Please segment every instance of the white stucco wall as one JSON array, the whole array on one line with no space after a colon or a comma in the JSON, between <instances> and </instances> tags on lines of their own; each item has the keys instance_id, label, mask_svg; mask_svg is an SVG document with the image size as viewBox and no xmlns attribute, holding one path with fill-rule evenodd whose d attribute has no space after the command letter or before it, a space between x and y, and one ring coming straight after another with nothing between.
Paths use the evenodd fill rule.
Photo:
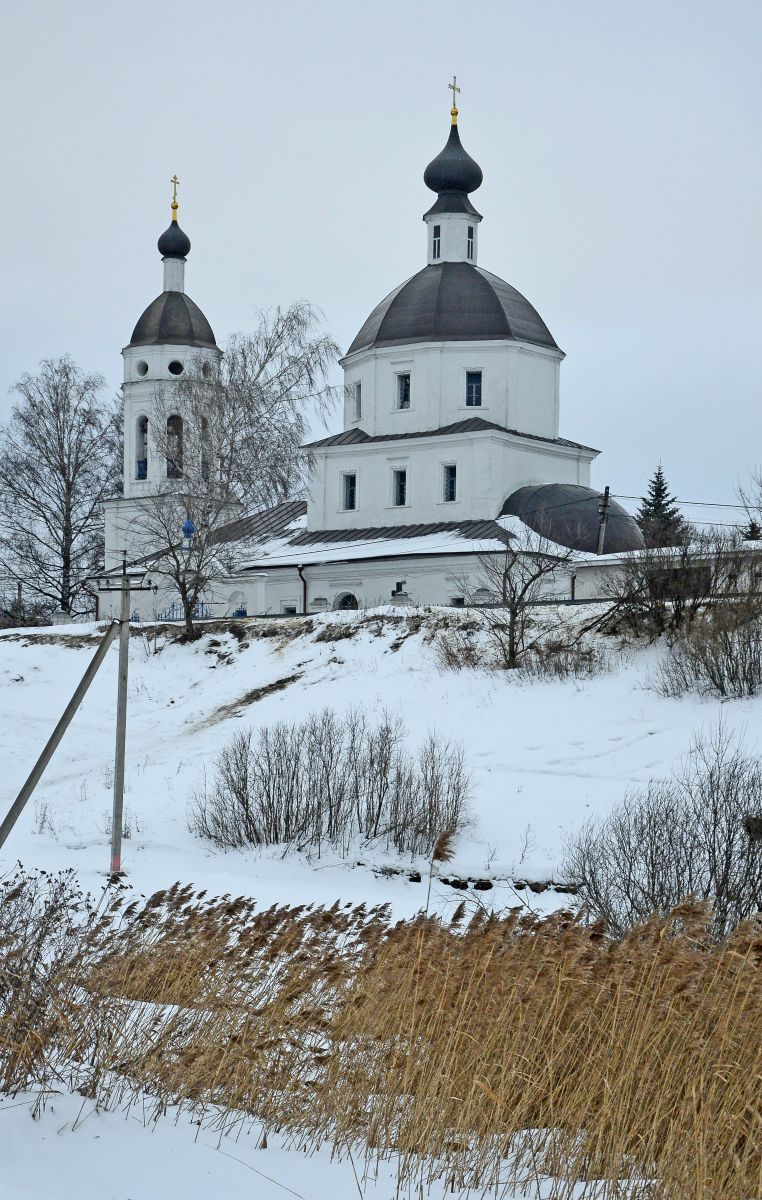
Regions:
<instances>
[{"instance_id":1,"label":"white stucco wall","mask_svg":"<svg viewBox=\"0 0 762 1200\"><path fill-rule=\"evenodd\" d=\"M307 586L307 614L335 610L345 594L353 595L361 608L392 603L431 605L449 605L474 593L483 581L483 571L477 555L464 554L447 556L398 558L392 561L374 560L305 566L303 572ZM292 607L300 615L303 611L303 585L295 567L247 573L216 582L204 600L213 616L229 616L243 606L248 615L277 615ZM150 621L171 605L172 595L162 590L156 595L147 589L133 592L131 609L137 620ZM548 581L543 593L550 597L568 599L570 595L570 578L564 569L556 579ZM117 592L101 593L100 612L102 617L117 615L119 596ZM398 588L400 582L404 586L401 595Z\"/></svg>"},{"instance_id":2,"label":"white stucco wall","mask_svg":"<svg viewBox=\"0 0 762 1200\"><path fill-rule=\"evenodd\" d=\"M475 265L478 257L478 225L482 218L477 215L458 213L437 213L423 218L427 226L427 260L430 265L445 262L469 262ZM435 227L439 227L439 255L435 257L433 232ZM468 230L472 229L473 241L473 254L468 256Z\"/></svg>"},{"instance_id":3,"label":"white stucco wall","mask_svg":"<svg viewBox=\"0 0 762 1200\"><path fill-rule=\"evenodd\" d=\"M307 525L309 530L354 528L496 518L506 498L520 486L551 481L589 485L591 452L522 439L496 431L478 431L469 433L386 442L318 448L314 453L314 467L310 480ZM392 472L401 467L407 471L407 504L401 508L392 504ZM443 476L445 463L457 465L457 499L453 502L443 501ZM343 474L357 473L357 506L353 511L343 509Z\"/></svg>"},{"instance_id":4,"label":"white stucco wall","mask_svg":"<svg viewBox=\"0 0 762 1200\"><path fill-rule=\"evenodd\" d=\"M410 432L437 428L476 416L510 429L552 438L559 436L559 371L563 353L514 341L474 342L463 341L389 347L361 352L345 360L345 384L347 388L345 428L359 427L371 435ZM468 371L482 371L482 406L466 406L466 375ZM398 409L396 376L404 371L411 374L411 408ZM362 383L362 416L356 420L350 396L356 380Z\"/></svg>"}]
</instances>

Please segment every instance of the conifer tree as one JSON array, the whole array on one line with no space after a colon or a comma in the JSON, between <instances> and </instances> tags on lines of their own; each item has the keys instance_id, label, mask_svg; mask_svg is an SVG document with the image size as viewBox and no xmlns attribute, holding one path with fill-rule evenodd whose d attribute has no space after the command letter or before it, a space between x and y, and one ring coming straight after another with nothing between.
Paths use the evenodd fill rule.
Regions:
<instances>
[{"instance_id":1,"label":"conifer tree","mask_svg":"<svg viewBox=\"0 0 762 1200\"><path fill-rule=\"evenodd\" d=\"M636 518L648 547L678 545L687 532L687 524L678 509L675 496L671 494L660 463L649 483L647 496L643 497Z\"/></svg>"},{"instance_id":2,"label":"conifer tree","mask_svg":"<svg viewBox=\"0 0 762 1200\"><path fill-rule=\"evenodd\" d=\"M743 540L752 541L757 541L762 540L762 527L754 517L750 516L747 522L741 529L741 536Z\"/></svg>"}]
</instances>

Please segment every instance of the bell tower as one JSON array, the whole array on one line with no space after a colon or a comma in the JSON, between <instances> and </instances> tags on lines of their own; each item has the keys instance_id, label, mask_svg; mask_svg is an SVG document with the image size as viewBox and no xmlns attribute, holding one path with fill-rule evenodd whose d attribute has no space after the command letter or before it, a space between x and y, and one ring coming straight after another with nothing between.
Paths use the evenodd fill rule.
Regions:
<instances>
[{"instance_id":1,"label":"bell tower","mask_svg":"<svg viewBox=\"0 0 762 1200\"><path fill-rule=\"evenodd\" d=\"M179 181L176 175L171 180L173 188L170 225L160 236L157 244L163 265L163 290L145 309L134 328L129 344L123 349L124 371L122 388L124 428L123 497L106 504L106 568L117 564L124 549L130 550L127 533L136 524L137 501L160 492L167 478L177 478L178 462L169 462L157 452L155 420L167 420L167 399L186 372L213 367L221 354L206 316L185 291L185 267L192 243L179 224L177 190ZM176 424L172 431L182 447L182 421L180 415L170 415L168 419Z\"/></svg>"}]
</instances>

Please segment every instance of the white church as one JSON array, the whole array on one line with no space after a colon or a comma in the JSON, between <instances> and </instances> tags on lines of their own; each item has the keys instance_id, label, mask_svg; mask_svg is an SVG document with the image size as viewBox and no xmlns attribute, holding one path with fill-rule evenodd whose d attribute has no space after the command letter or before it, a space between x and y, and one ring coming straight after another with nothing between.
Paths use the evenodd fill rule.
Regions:
<instances>
[{"instance_id":1,"label":"white church","mask_svg":"<svg viewBox=\"0 0 762 1200\"><path fill-rule=\"evenodd\" d=\"M480 215L470 198L482 183L482 170L460 144L457 107L453 106L448 141L424 171L424 182L436 198L424 215L427 263L382 300L365 320L342 360L345 388L343 431L312 443L308 499L287 501L236 524L243 534L240 563L213 584L204 611L214 615L309 613L389 602L462 606L477 583L483 554L504 551L520 522L551 542L575 551L576 566L553 583L559 598L578 598L593 589L601 519L601 494L590 488L590 466L599 451L560 435L560 370L564 355L533 305L513 287L478 264ZM209 320L185 292L185 266L191 243L178 224L176 192L170 225L157 242L163 261L163 291L143 312L124 351L124 495L106 505L106 572L119 570L142 499L156 492L173 465L155 455L148 435L159 387L165 393L191 363L202 370L220 355ZM612 501L607 510L604 552L607 557L642 548L641 531L626 511ZM135 617L147 621L172 610L173 597L147 580L133 595ZM99 595L99 615L113 614L119 597L105 588Z\"/></svg>"}]
</instances>

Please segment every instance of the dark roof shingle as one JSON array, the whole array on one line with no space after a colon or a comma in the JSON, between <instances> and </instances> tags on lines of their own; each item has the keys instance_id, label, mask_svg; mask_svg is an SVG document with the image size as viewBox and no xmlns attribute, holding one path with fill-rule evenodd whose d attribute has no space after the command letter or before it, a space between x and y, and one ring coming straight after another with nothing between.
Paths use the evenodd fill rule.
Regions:
<instances>
[{"instance_id":1,"label":"dark roof shingle","mask_svg":"<svg viewBox=\"0 0 762 1200\"><path fill-rule=\"evenodd\" d=\"M325 446L360 444L428 437L457 435L462 433L492 430L535 441L591 451L595 448L560 437L551 438L507 428L479 417L470 417L443 427L427 430L402 433L371 435L359 428L344 431L308 444L309 449Z\"/></svg>"}]
</instances>

